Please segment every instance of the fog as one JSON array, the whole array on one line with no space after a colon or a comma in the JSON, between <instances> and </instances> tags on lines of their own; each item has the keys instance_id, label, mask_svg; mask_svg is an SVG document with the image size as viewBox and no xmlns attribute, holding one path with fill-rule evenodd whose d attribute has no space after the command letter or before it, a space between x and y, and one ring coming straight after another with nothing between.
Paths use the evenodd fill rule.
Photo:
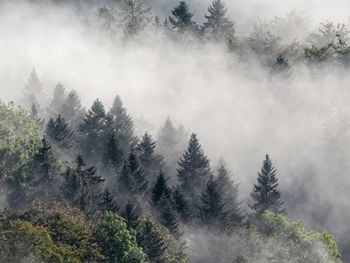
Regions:
<instances>
[{"instance_id":1,"label":"fog","mask_svg":"<svg viewBox=\"0 0 350 263\"><path fill-rule=\"evenodd\" d=\"M136 127L138 131L148 130L155 136L168 115L177 124L183 124L187 130L197 133L205 151L214 166L219 157L223 157L233 171L235 181L240 183L241 200L246 200L256 179L256 172L260 169L264 155L268 152L277 169L282 195L292 218L305 218L312 228L327 229L336 235L344 250L350 246L350 241L345 240L350 230L348 223L350 212L347 194L350 188L348 160L350 156L346 151L349 146L350 140L345 131L349 117L350 79L346 69L332 65L314 69L302 64L295 64L292 77L286 80L271 77L268 70L253 59L243 63L235 54L228 54L226 46L219 44L201 44L191 39L184 42L175 42L151 31L127 41L99 32L98 27L94 26L96 5L90 6L85 13L89 19L66 4L59 6L43 3L32 4L16 1L2 1L0 8L0 98L5 101L19 101L29 74L34 66L49 98L55 85L61 81L67 89L77 89L85 107L89 108L95 98L100 98L108 108L118 93L135 120L143 119L143 125ZM239 33L252 29L258 18L263 21L270 21L277 15L281 16L293 10L302 11L310 22L310 33L321 21L348 22L347 11L350 7L350 2L345 0L325 1L279 1L275 0L253 1L227 1L227 6ZM200 22L207 6L207 2L196 0L189 2ZM155 13L163 17L174 6L165 2L159 5L151 4ZM340 141L330 143L333 147L327 144L325 129L330 125L331 135ZM339 148L346 150L339 158Z\"/></svg>"}]
</instances>

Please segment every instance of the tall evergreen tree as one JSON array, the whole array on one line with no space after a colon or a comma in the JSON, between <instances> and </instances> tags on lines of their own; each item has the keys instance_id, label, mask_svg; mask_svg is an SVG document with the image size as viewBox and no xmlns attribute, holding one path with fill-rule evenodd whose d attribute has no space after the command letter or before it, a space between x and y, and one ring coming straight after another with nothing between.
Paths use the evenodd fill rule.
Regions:
<instances>
[{"instance_id":1,"label":"tall evergreen tree","mask_svg":"<svg viewBox=\"0 0 350 263\"><path fill-rule=\"evenodd\" d=\"M228 38L229 38L233 36L234 32L234 24L226 16L227 9L225 7L225 3L221 0L214 0L210 6L209 5L208 10L209 14L204 16L207 20L204 24L203 29L209 33L213 38L224 37L226 34Z\"/></svg>"},{"instance_id":2,"label":"tall evergreen tree","mask_svg":"<svg viewBox=\"0 0 350 263\"><path fill-rule=\"evenodd\" d=\"M81 101L76 91L75 90L71 90L67 95L62 105L61 115L69 124L72 128L73 130L77 129L79 125L83 120L85 114L85 110L83 108L81 104Z\"/></svg>"},{"instance_id":3,"label":"tall evergreen tree","mask_svg":"<svg viewBox=\"0 0 350 263\"><path fill-rule=\"evenodd\" d=\"M43 92L42 85L36 72L34 68L33 69L27 83L25 86L24 93L24 97L25 95L24 101L25 105L29 108L32 107L33 104L38 105L43 102L44 97L45 97Z\"/></svg>"},{"instance_id":4,"label":"tall evergreen tree","mask_svg":"<svg viewBox=\"0 0 350 263\"><path fill-rule=\"evenodd\" d=\"M180 185L181 190L187 198L189 198L192 203L192 205L196 206L200 204L200 196L210 175L209 160L204 154L196 134L192 134L189 141L187 150L186 150L178 163L179 166L178 171L178 178Z\"/></svg>"},{"instance_id":5,"label":"tall evergreen tree","mask_svg":"<svg viewBox=\"0 0 350 263\"><path fill-rule=\"evenodd\" d=\"M284 203L281 199L281 195L277 188L278 188L278 180L276 177L276 170L267 154L260 172L258 172L257 184L254 184L253 190L251 194L252 202L251 207L257 215L261 214L266 210L270 210L276 213L285 213Z\"/></svg>"},{"instance_id":6,"label":"tall evergreen tree","mask_svg":"<svg viewBox=\"0 0 350 263\"><path fill-rule=\"evenodd\" d=\"M54 143L58 146L65 149L68 149L72 147L73 133L70 128L67 122L59 115L54 121L51 117L47 124L45 132L48 137L52 143Z\"/></svg>"},{"instance_id":7,"label":"tall evergreen tree","mask_svg":"<svg viewBox=\"0 0 350 263\"><path fill-rule=\"evenodd\" d=\"M203 223L210 226L217 226L223 221L226 216L224 210L224 206L223 193L219 186L217 180L211 175L207 183L206 189L203 192L201 198L202 204L199 210L199 214L202 219Z\"/></svg>"},{"instance_id":8,"label":"tall evergreen tree","mask_svg":"<svg viewBox=\"0 0 350 263\"><path fill-rule=\"evenodd\" d=\"M149 181L154 181L159 171L161 170L163 157L155 152L156 142L153 141L151 135L150 135L146 132L141 138L140 142L138 143L136 148L138 157L143 167L145 174Z\"/></svg>"},{"instance_id":9,"label":"tall evergreen tree","mask_svg":"<svg viewBox=\"0 0 350 263\"><path fill-rule=\"evenodd\" d=\"M161 171L158 177L155 184L152 190L152 194L151 198L153 203L156 205L160 200L163 196L169 200L171 199L171 193L172 195L171 188L167 185L167 181L163 173Z\"/></svg>"},{"instance_id":10,"label":"tall evergreen tree","mask_svg":"<svg viewBox=\"0 0 350 263\"><path fill-rule=\"evenodd\" d=\"M129 156L128 163L128 168L129 178L130 178L128 187L130 192L133 194L140 195L145 194L148 189L148 182L144 174L143 169L136 156L135 153L131 152Z\"/></svg>"},{"instance_id":11,"label":"tall evergreen tree","mask_svg":"<svg viewBox=\"0 0 350 263\"><path fill-rule=\"evenodd\" d=\"M179 187L178 186L172 191L173 193L172 195L173 205L177 213L183 221L187 221L191 216L192 214L191 212L189 203L185 196L182 193Z\"/></svg>"},{"instance_id":12,"label":"tall evergreen tree","mask_svg":"<svg viewBox=\"0 0 350 263\"><path fill-rule=\"evenodd\" d=\"M64 86L59 82L55 87L53 93L53 95L49 104L49 106L47 109L48 113L51 118L53 118L59 114L62 114L63 106L64 103L66 99L66 92Z\"/></svg>"},{"instance_id":13,"label":"tall evergreen tree","mask_svg":"<svg viewBox=\"0 0 350 263\"><path fill-rule=\"evenodd\" d=\"M105 152L105 163L110 164L118 171L121 166L123 160L124 154L124 153L120 146L120 142L117 138L117 137L116 133L112 132L113 133L106 133L106 138L107 142ZM108 126L109 125L107 121L107 128Z\"/></svg>"},{"instance_id":14,"label":"tall evergreen tree","mask_svg":"<svg viewBox=\"0 0 350 263\"><path fill-rule=\"evenodd\" d=\"M103 155L104 137L106 125L105 126L106 119L106 115L104 107L101 101L100 102L97 98L94 102L91 108L86 115L83 122L80 126L80 146L83 151L84 155L90 158L97 157L101 159Z\"/></svg>"},{"instance_id":15,"label":"tall evergreen tree","mask_svg":"<svg viewBox=\"0 0 350 263\"><path fill-rule=\"evenodd\" d=\"M170 232L175 238L179 239L180 237L179 225L178 223L176 211L172 203L170 198L164 195L162 195L157 205L159 212L160 221Z\"/></svg>"},{"instance_id":16,"label":"tall evergreen tree","mask_svg":"<svg viewBox=\"0 0 350 263\"><path fill-rule=\"evenodd\" d=\"M110 211L115 213L118 212L119 208L117 203L115 199L109 190L108 187L106 187L101 197L101 200L99 204L99 210L103 212L106 211Z\"/></svg>"},{"instance_id":17,"label":"tall evergreen tree","mask_svg":"<svg viewBox=\"0 0 350 263\"><path fill-rule=\"evenodd\" d=\"M31 107L30 114L31 116L39 127L42 129L43 129L45 125L45 121L42 117L41 119L41 113L40 115L41 110L39 105L33 104Z\"/></svg>"},{"instance_id":18,"label":"tall evergreen tree","mask_svg":"<svg viewBox=\"0 0 350 263\"><path fill-rule=\"evenodd\" d=\"M130 229L134 229L136 228L139 216L138 212L135 205L132 201L128 201L125 206L122 212L122 216L126 221L129 230Z\"/></svg>"},{"instance_id":19,"label":"tall evergreen tree","mask_svg":"<svg viewBox=\"0 0 350 263\"><path fill-rule=\"evenodd\" d=\"M188 4L184 1L181 1L178 6L175 7L172 11L172 13L173 17L169 16L169 21L172 25L174 30L175 29L180 33L182 33L196 29L196 23L192 20L193 14L190 12Z\"/></svg>"},{"instance_id":20,"label":"tall evergreen tree","mask_svg":"<svg viewBox=\"0 0 350 263\"><path fill-rule=\"evenodd\" d=\"M223 161L220 161L219 167L217 173L217 175L215 179L222 194L222 198L224 203L224 212L226 215L225 220L222 227L229 230L236 226L241 224L243 220L242 202L239 201L238 198L239 193L238 184L234 184L233 180L231 178L230 172L227 170L226 165Z\"/></svg>"}]
</instances>

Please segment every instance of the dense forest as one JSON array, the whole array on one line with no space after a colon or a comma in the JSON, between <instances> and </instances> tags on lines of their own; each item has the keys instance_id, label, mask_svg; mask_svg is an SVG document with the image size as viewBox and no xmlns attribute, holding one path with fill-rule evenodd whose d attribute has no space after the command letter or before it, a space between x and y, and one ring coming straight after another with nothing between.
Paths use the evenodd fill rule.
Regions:
<instances>
[{"instance_id":1,"label":"dense forest","mask_svg":"<svg viewBox=\"0 0 350 263\"><path fill-rule=\"evenodd\" d=\"M103 1L57 1L32 1L28 4L35 16L48 12L59 13L59 19L45 17L49 23L63 23L64 32L72 14L65 11L70 9L86 42L77 49L84 50L91 41L99 47L92 51L97 56L103 56L101 50L115 51L122 67L131 68L132 79L141 78L145 89L153 83L139 71L136 57L148 57L140 51L161 53L161 67L146 59L139 66L157 68L155 78L162 86L175 85L167 96L177 98L184 118L195 110L202 93L211 98L211 94L202 88L191 93L189 86L182 87L185 78L187 84L193 81L188 75L201 73L204 80L214 87L214 92L223 94L219 101L212 100L215 107L226 100L223 88L231 79L226 72L242 75L242 80L235 76L235 81L246 83L246 90L238 90L236 94L255 94L257 101L267 98L262 105L270 107L266 114L250 118L260 124L261 143L253 149L259 148L260 161L247 164L241 159L225 161L225 152L216 154L212 162L201 139L202 132L192 132L192 127L181 125L181 117L175 122L169 113L173 102L164 100L164 117L160 126L150 124L144 119L131 114L120 93L129 95L125 101L131 101L142 93L139 89L132 90L133 83L123 82L126 87L113 87L113 100L102 82L85 87L66 88L73 83L85 84L84 79L102 79L112 73L93 59L86 59L78 51L81 65L92 63L101 71L83 75L69 70L69 63L75 63L57 48L45 53L46 37L32 57L38 58L39 70L33 66L25 83L12 89L22 92L14 92L2 82L0 100L0 262L27 262L194 263L332 262L339 263L348 258L349 228L338 229L331 219L326 220L325 214L337 214L348 205L342 194L349 188L339 188L339 204L332 203L332 187L346 176L349 155L346 144L350 128L346 112L339 102L346 104L346 91L333 94L334 111L322 126L322 142L316 150L322 153L316 158L305 145L313 140L302 141L303 151L293 153L306 160L282 170L293 176L285 179L273 159L284 150L277 133L272 133L279 151L270 153L270 141L264 142L264 138L275 126L271 119L290 114L299 121L306 111L321 115L324 109L310 106L303 100L302 85L292 83L301 76L310 75L321 83L321 76L336 71L337 76L346 76L350 60L350 32L345 24L325 22L310 32L304 32L304 17L295 11L269 22L259 21L251 32L238 32L223 0L214 0L198 22L190 4L184 1L174 3L170 14L156 13L152 8L153 2L137 0ZM49 52L57 52L68 61L57 80L47 73L42 80L40 72L44 71L40 51L51 60ZM253 181L241 186L238 175L231 169L240 166L256 170ZM247 91L261 79L268 86L281 88L284 93L274 90L273 101L264 88ZM233 118L238 115L243 122L244 104L252 102L246 99L227 114ZM232 152L236 146L219 131L210 141L226 141ZM326 97L329 91L321 90L310 94L311 101ZM220 82L210 82L211 71L222 71ZM287 141L293 136L288 125L288 133L281 128L282 140ZM77 51L67 40L62 39L58 46ZM141 112L158 112L145 101ZM294 126L312 126L311 119L306 119ZM85 93L98 94L88 105ZM194 122L199 122L208 117L208 112L204 111ZM131 64L121 55L124 51L135 64ZM190 108L183 98L183 91L190 99ZM217 113L216 119L223 118L225 123L231 120ZM237 125L238 135L246 127ZM219 129L220 125L213 125L206 130ZM179 71L179 75L171 75L168 71ZM275 114L273 110L281 110L281 116ZM196 63L207 64L206 70ZM316 170L310 163L320 164ZM331 183L329 177L339 175ZM340 242L340 250L332 231ZM325 190L313 193L312 188ZM295 160L291 152L287 159ZM111 55L106 61L116 59ZM28 51L33 44L28 42ZM341 218L346 222L346 214Z\"/></svg>"}]
</instances>

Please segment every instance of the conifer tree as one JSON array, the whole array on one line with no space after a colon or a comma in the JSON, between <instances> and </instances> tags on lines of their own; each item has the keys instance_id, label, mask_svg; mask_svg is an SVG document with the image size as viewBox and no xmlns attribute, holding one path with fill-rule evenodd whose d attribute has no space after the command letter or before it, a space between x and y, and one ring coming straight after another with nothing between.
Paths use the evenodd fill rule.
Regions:
<instances>
[{"instance_id":1,"label":"conifer tree","mask_svg":"<svg viewBox=\"0 0 350 263\"><path fill-rule=\"evenodd\" d=\"M54 121L51 117L46 126L46 134L52 143L54 143L60 147L66 149L72 148L73 133L70 128L67 122L59 115Z\"/></svg>"},{"instance_id":2,"label":"conifer tree","mask_svg":"<svg viewBox=\"0 0 350 263\"><path fill-rule=\"evenodd\" d=\"M172 25L174 30L175 28L179 33L183 33L187 31L193 30L197 27L194 21L192 21L193 14L190 12L188 4L184 1L181 1L178 6L175 7L172 11L172 13L173 17L169 16L169 21Z\"/></svg>"},{"instance_id":3,"label":"conifer tree","mask_svg":"<svg viewBox=\"0 0 350 263\"><path fill-rule=\"evenodd\" d=\"M173 201L168 197L164 195L162 195L157 205L159 211L160 217L160 221L170 232L174 237L178 239L180 238L180 234L178 222L176 212L171 201Z\"/></svg>"},{"instance_id":4,"label":"conifer tree","mask_svg":"<svg viewBox=\"0 0 350 263\"><path fill-rule=\"evenodd\" d=\"M224 212L226 216L224 221L222 227L226 229L231 229L236 226L241 224L243 220L243 213L241 203L238 199L239 190L238 185L233 182L231 178L230 172L227 170L226 165L224 161L220 161L219 167L217 173L217 175L215 179L222 194L222 198L224 203Z\"/></svg>"},{"instance_id":5,"label":"conifer tree","mask_svg":"<svg viewBox=\"0 0 350 263\"><path fill-rule=\"evenodd\" d=\"M181 190L186 197L191 201L192 205L196 206L200 204L200 196L210 175L209 160L204 154L196 134L192 134L189 141L187 150L186 150L178 163L179 166L178 171L178 178L180 185Z\"/></svg>"},{"instance_id":6,"label":"conifer tree","mask_svg":"<svg viewBox=\"0 0 350 263\"><path fill-rule=\"evenodd\" d=\"M220 0L214 0L210 6L209 5L208 10L209 14L204 16L207 20L204 24L203 29L209 33L213 38L223 37L227 34L227 37L232 37L234 33L234 25L226 16L227 9L225 8L225 4Z\"/></svg>"},{"instance_id":7,"label":"conifer tree","mask_svg":"<svg viewBox=\"0 0 350 263\"><path fill-rule=\"evenodd\" d=\"M44 97L43 92L42 85L36 72L34 68L33 69L28 80L27 84L25 85L24 94L25 95L24 102L27 107L30 108L33 104L38 105L43 102L44 101L42 101Z\"/></svg>"},{"instance_id":8,"label":"conifer tree","mask_svg":"<svg viewBox=\"0 0 350 263\"><path fill-rule=\"evenodd\" d=\"M253 190L251 194L252 202L250 206L254 211L257 215L261 215L264 211L269 210L276 213L285 213L284 203L281 199L281 195L277 188L278 188L278 180L276 177L276 170L267 154L260 172L258 172L257 184L254 184Z\"/></svg>"},{"instance_id":9,"label":"conifer tree","mask_svg":"<svg viewBox=\"0 0 350 263\"><path fill-rule=\"evenodd\" d=\"M107 186L102 194L101 199L101 200L99 204L99 210L103 212L108 211L114 212L114 213L118 212L119 208L114 197L112 195Z\"/></svg>"},{"instance_id":10,"label":"conifer tree","mask_svg":"<svg viewBox=\"0 0 350 263\"><path fill-rule=\"evenodd\" d=\"M42 129L44 128L45 124L45 120L40 117L40 112L41 110L39 105L33 104L31 107L30 114L31 116L39 127Z\"/></svg>"},{"instance_id":11,"label":"conifer tree","mask_svg":"<svg viewBox=\"0 0 350 263\"><path fill-rule=\"evenodd\" d=\"M71 90L67 95L62 105L61 115L69 124L72 128L73 130L77 129L79 125L83 120L85 114L85 110L83 108L81 104L81 101L76 91L75 90Z\"/></svg>"},{"instance_id":12,"label":"conifer tree","mask_svg":"<svg viewBox=\"0 0 350 263\"><path fill-rule=\"evenodd\" d=\"M138 157L143 167L145 175L148 179L148 180L153 181L156 179L157 174L162 167L162 163L163 157L159 154L155 153L156 142L153 141L151 135L150 135L146 132L141 138L140 142L138 143L136 148Z\"/></svg>"},{"instance_id":13,"label":"conifer tree","mask_svg":"<svg viewBox=\"0 0 350 263\"><path fill-rule=\"evenodd\" d=\"M167 185L167 181L163 173L161 171L158 177L155 184L152 190L152 194L151 198L153 203L156 205L160 200L163 196L169 200L171 199L172 191L171 193L171 188Z\"/></svg>"},{"instance_id":14,"label":"conifer tree","mask_svg":"<svg viewBox=\"0 0 350 263\"><path fill-rule=\"evenodd\" d=\"M48 113L51 118L53 118L59 114L62 114L63 109L63 105L66 99L66 92L64 87L60 81L55 87L53 93L49 106L47 109Z\"/></svg>"},{"instance_id":15,"label":"conifer tree","mask_svg":"<svg viewBox=\"0 0 350 263\"><path fill-rule=\"evenodd\" d=\"M106 135L107 145L106 143L105 159L105 163L110 164L118 171L121 166L123 159L124 152L123 151L120 146L120 142L117 138L117 137L116 133L112 132L113 133L107 133ZM107 130L109 125L107 121Z\"/></svg>"},{"instance_id":16,"label":"conifer tree","mask_svg":"<svg viewBox=\"0 0 350 263\"><path fill-rule=\"evenodd\" d=\"M206 189L203 192L201 198L202 204L200 207L199 215L202 219L203 223L210 226L215 225L213 226L218 226L221 221L226 217L224 210L224 205L223 194L220 188L218 183L212 175L211 175L207 183Z\"/></svg>"},{"instance_id":17,"label":"conifer tree","mask_svg":"<svg viewBox=\"0 0 350 263\"><path fill-rule=\"evenodd\" d=\"M129 230L130 229L135 229L137 225L137 223L139 216L136 208L134 203L133 202L129 200L126 204L122 212L122 216L126 221Z\"/></svg>"},{"instance_id":18,"label":"conifer tree","mask_svg":"<svg viewBox=\"0 0 350 263\"><path fill-rule=\"evenodd\" d=\"M83 151L84 155L90 158L97 157L101 158L103 155L104 136L105 130L106 113L102 102L97 99L94 102L91 108L88 112L84 118L83 122L80 126L80 146Z\"/></svg>"},{"instance_id":19,"label":"conifer tree","mask_svg":"<svg viewBox=\"0 0 350 263\"><path fill-rule=\"evenodd\" d=\"M190 218L191 214L189 203L188 201L182 193L179 187L178 186L172 191L173 193L172 195L173 205L177 213L183 221L187 221Z\"/></svg>"}]
</instances>

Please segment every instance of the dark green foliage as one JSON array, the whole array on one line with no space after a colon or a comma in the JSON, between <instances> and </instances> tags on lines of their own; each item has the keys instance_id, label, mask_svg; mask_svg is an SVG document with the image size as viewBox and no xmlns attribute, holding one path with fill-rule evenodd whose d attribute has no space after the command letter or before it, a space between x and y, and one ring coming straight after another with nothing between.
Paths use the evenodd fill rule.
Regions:
<instances>
[{"instance_id":1,"label":"dark green foliage","mask_svg":"<svg viewBox=\"0 0 350 263\"><path fill-rule=\"evenodd\" d=\"M96 241L100 248L102 253L107 257L109 263L141 263L146 262L145 257L140 247L138 247L134 234L127 229L127 226L122 218L115 214L111 212L105 212L99 222L95 233Z\"/></svg>"},{"instance_id":2,"label":"dark green foliage","mask_svg":"<svg viewBox=\"0 0 350 263\"><path fill-rule=\"evenodd\" d=\"M103 212L108 211L114 212L115 213L119 211L119 207L115 199L109 190L107 186L102 194L101 199L101 200L99 204L99 210Z\"/></svg>"},{"instance_id":3,"label":"dark green foliage","mask_svg":"<svg viewBox=\"0 0 350 263\"><path fill-rule=\"evenodd\" d=\"M127 224L128 229L132 229L136 228L138 219L139 217L137 210L133 202L129 201L128 201L125 206L122 212L122 216L125 220Z\"/></svg>"},{"instance_id":4,"label":"dark green foliage","mask_svg":"<svg viewBox=\"0 0 350 263\"><path fill-rule=\"evenodd\" d=\"M211 5L208 9L209 14L204 17L208 20L204 23L203 28L203 30L208 33L209 33L211 37L215 38L222 37L232 38L235 30L234 29L234 25L226 16L227 9L225 8L225 4L220 0L214 0Z\"/></svg>"},{"instance_id":5,"label":"dark green foliage","mask_svg":"<svg viewBox=\"0 0 350 263\"><path fill-rule=\"evenodd\" d=\"M70 128L67 122L60 115L54 120L50 118L46 126L46 134L52 143L56 144L58 147L68 149L72 147L73 133Z\"/></svg>"},{"instance_id":6,"label":"dark green foliage","mask_svg":"<svg viewBox=\"0 0 350 263\"><path fill-rule=\"evenodd\" d=\"M89 209L88 205L93 205L88 203L95 199L97 195L94 191L103 180L100 175L96 175L96 170L95 166L86 167L86 165L82 158L79 154L76 159L76 166L74 169L69 167L67 168L65 174L64 172L63 192L67 201L73 206L77 206L83 210Z\"/></svg>"},{"instance_id":7,"label":"dark green foliage","mask_svg":"<svg viewBox=\"0 0 350 263\"><path fill-rule=\"evenodd\" d=\"M152 139L151 135L150 135L146 132L141 138L140 142L138 143L136 148L137 152L138 159L139 159L144 170L145 175L148 179L150 181L154 181L157 175L162 168L162 165L163 157L155 152L156 144Z\"/></svg>"},{"instance_id":8,"label":"dark green foliage","mask_svg":"<svg viewBox=\"0 0 350 263\"><path fill-rule=\"evenodd\" d=\"M171 201L167 196L163 195L159 201L157 205L159 212L160 223L166 227L175 238L179 239L180 237L180 233L179 226L177 218L177 214Z\"/></svg>"},{"instance_id":9,"label":"dark green foliage","mask_svg":"<svg viewBox=\"0 0 350 263\"><path fill-rule=\"evenodd\" d=\"M177 171L178 171L178 179L180 184L180 188L184 195L191 201L192 205L199 205L200 201L200 194L204 188L206 183L209 178L210 174L209 161L205 155L197 138L196 134L192 134L189 141L187 150L186 150L178 163L179 167Z\"/></svg>"},{"instance_id":10,"label":"dark green foliage","mask_svg":"<svg viewBox=\"0 0 350 263\"><path fill-rule=\"evenodd\" d=\"M106 135L107 141L105 156L105 163L110 163L117 170L120 168L124 154L124 153L120 146L120 142L117 138L115 133L111 133Z\"/></svg>"},{"instance_id":11,"label":"dark green foliage","mask_svg":"<svg viewBox=\"0 0 350 263\"><path fill-rule=\"evenodd\" d=\"M281 195L277 188L278 186L278 180L276 177L276 170L273 166L271 160L267 154L260 172L258 173L257 184L254 184L253 190L251 194L252 202L251 207L257 215L261 215L265 210L269 210L276 213L284 213L285 209L283 206L284 202L281 199Z\"/></svg>"},{"instance_id":12,"label":"dark green foliage","mask_svg":"<svg viewBox=\"0 0 350 263\"><path fill-rule=\"evenodd\" d=\"M173 198L173 205L175 209L180 216L180 217L183 221L187 221L191 216L192 213L191 212L188 200L186 198L182 193L179 187L176 187L173 191L172 200Z\"/></svg>"},{"instance_id":13,"label":"dark green foliage","mask_svg":"<svg viewBox=\"0 0 350 263\"><path fill-rule=\"evenodd\" d=\"M126 190L127 189L133 196L137 197L137 196L145 194L148 189L148 181L145 177L142 166L141 165L137 159L137 158L134 152L132 151L129 155L128 162L125 162L123 167L121 173L119 180L119 188L121 192Z\"/></svg>"},{"instance_id":14,"label":"dark green foliage","mask_svg":"<svg viewBox=\"0 0 350 263\"><path fill-rule=\"evenodd\" d=\"M170 200L172 192L171 193L171 188L168 186L167 181L163 173L161 171L158 177L155 184L152 190L152 194L151 198L153 203L156 205L163 196L166 198Z\"/></svg>"},{"instance_id":15,"label":"dark green foliage","mask_svg":"<svg viewBox=\"0 0 350 263\"><path fill-rule=\"evenodd\" d=\"M209 180L208 180L206 188L203 192L201 198L202 204L199 210L199 215L201 218L203 223L208 225L218 227L218 222L223 221L226 216L224 209L224 204L222 188L221 190L217 181L213 176L210 176Z\"/></svg>"},{"instance_id":16,"label":"dark green foliage","mask_svg":"<svg viewBox=\"0 0 350 263\"><path fill-rule=\"evenodd\" d=\"M84 118L83 122L80 126L80 148L82 149L84 156L87 156L88 158L99 157L103 154L104 137L106 116L105 110L102 102L97 99L94 102L91 108L87 114Z\"/></svg>"},{"instance_id":17,"label":"dark green foliage","mask_svg":"<svg viewBox=\"0 0 350 263\"><path fill-rule=\"evenodd\" d=\"M193 14L190 12L189 7L187 3L183 1L181 1L178 6L175 7L172 11L172 13L173 17L169 16L169 21L172 25L174 30L175 29L180 33L184 33L184 32L193 30L196 28L196 24L192 20Z\"/></svg>"}]
</instances>

